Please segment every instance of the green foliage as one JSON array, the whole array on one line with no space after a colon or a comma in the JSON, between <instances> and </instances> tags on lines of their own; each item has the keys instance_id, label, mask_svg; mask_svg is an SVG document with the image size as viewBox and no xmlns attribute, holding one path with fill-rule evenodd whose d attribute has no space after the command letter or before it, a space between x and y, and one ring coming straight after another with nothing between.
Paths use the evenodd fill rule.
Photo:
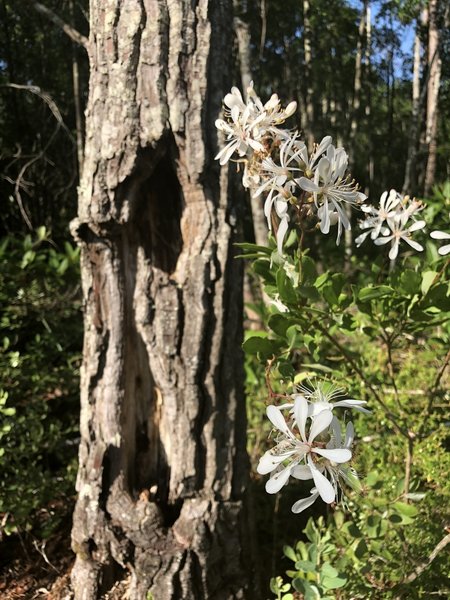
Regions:
<instances>
[{"instance_id":1,"label":"green foliage","mask_svg":"<svg viewBox=\"0 0 450 600\"><path fill-rule=\"evenodd\" d=\"M276 577L271 580L271 592L278 598L300 596L308 599L345 598L423 598L431 592L439 597L448 597L450 589L441 576L450 568L448 553L431 554L447 533L450 499L450 466L448 414L448 377L450 337L450 290L447 259L438 255L430 241L423 256L402 256L392 270L381 256L374 260L353 256L353 269L347 274L332 271L332 260L328 270L319 272L310 253L288 250L283 258L278 255L272 240L269 251L247 245L243 250L252 255L254 272L260 277L271 303L259 309L262 321L261 332L247 332L244 348L247 353L247 373L252 373L253 379L247 390L255 394L249 399L251 428L260 425L267 402L277 402L276 393L291 394L298 383L320 376L346 388L352 398L367 400L372 416L354 420L358 441L354 458L355 467L362 478L362 491L346 490L342 498L342 507L328 514L326 519L310 519L301 540L284 547L284 554L294 565L285 569L287 577ZM442 200L436 197L425 210L429 222L445 230L445 215L434 209ZM268 447L263 435L251 437L250 451L254 464ZM297 498L305 495L299 482ZM444 185L436 194L446 194ZM287 531L293 527L288 517Z\"/></svg>"},{"instance_id":2,"label":"green foliage","mask_svg":"<svg viewBox=\"0 0 450 600\"><path fill-rule=\"evenodd\" d=\"M331 532L324 529L324 523L323 518L319 518L316 524L311 518L303 531L309 543L300 541L296 544L295 549L290 546L285 546L283 550L286 557L294 562L294 569L287 570L287 575L291 578L293 588L304 595L305 600L332 600L333 596L329 593L346 585L347 579L339 570L332 566L329 559L336 549L331 541Z\"/></svg>"},{"instance_id":3,"label":"green foliage","mask_svg":"<svg viewBox=\"0 0 450 600\"><path fill-rule=\"evenodd\" d=\"M47 512L46 519L40 519L41 524L45 522L41 535L47 535L56 522L52 517L65 503L66 495L72 494L75 471L78 399L78 374L81 340L81 328L78 250L66 242L63 252L52 246L45 228L41 227L35 233L20 240L10 237L2 239L0 245L0 369L2 376L0 395L0 501L1 531L7 534L17 529L32 527L37 510Z\"/></svg>"}]
</instances>

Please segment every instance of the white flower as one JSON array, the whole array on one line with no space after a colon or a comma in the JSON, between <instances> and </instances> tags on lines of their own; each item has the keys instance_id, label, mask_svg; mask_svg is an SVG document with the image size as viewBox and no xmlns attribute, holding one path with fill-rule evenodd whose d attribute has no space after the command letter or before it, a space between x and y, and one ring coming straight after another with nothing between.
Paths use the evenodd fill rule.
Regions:
<instances>
[{"instance_id":1,"label":"white flower","mask_svg":"<svg viewBox=\"0 0 450 600\"><path fill-rule=\"evenodd\" d=\"M324 447L324 443L315 439L327 430L333 418L332 411L324 410L313 419L311 419L307 435L308 404L305 398L300 396L295 399L293 425L298 430L298 434L294 434L287 424L280 409L271 405L267 409L267 415L276 429L280 432L277 438L277 443L275 447L265 453L259 462L257 470L260 474L272 474L266 485L266 492L271 493L276 493L287 483L291 474L298 478L302 471L299 467L308 467L319 494L325 502L332 502L335 496L334 489L324 475L315 467L315 462L322 457L337 463L347 462L351 457L351 451L347 449L333 448L329 449ZM307 464L299 465L306 460Z\"/></svg>"},{"instance_id":2,"label":"white flower","mask_svg":"<svg viewBox=\"0 0 450 600\"><path fill-rule=\"evenodd\" d=\"M360 223L360 227L365 230L355 241L358 247L369 235L376 245L382 245L391 242L391 248L389 254L390 260L395 260L398 254L400 241L403 240L419 252L424 248L410 237L413 232L423 228L426 224L425 220L415 221L414 216L423 209L423 204L415 199L411 200L409 196L402 198L400 194L394 190L390 190L389 195L385 191L381 196L379 209L369 206L363 206L362 210L369 215L367 219ZM412 223L408 224L411 219Z\"/></svg>"},{"instance_id":3,"label":"white flower","mask_svg":"<svg viewBox=\"0 0 450 600\"><path fill-rule=\"evenodd\" d=\"M343 464L348 461L340 460L336 461L333 456L328 455L328 457L320 458L315 465L312 460L308 460L308 464L294 467L290 475L298 479L305 480L313 479L316 485L312 488L310 497L301 499L294 503L292 507L292 512L299 513L312 505L319 496L326 502L330 503L334 502L342 486L341 481L342 481L356 488L357 476L354 470L349 465ZM344 441L342 440L341 427L336 417L333 417L331 424L331 436L330 441L326 444L326 449L330 451L347 451L351 458L351 449L354 437L354 429L352 423L348 423L346 430L346 436ZM320 480L319 487L316 483ZM320 475L324 479L319 479Z\"/></svg>"},{"instance_id":4,"label":"white flower","mask_svg":"<svg viewBox=\"0 0 450 600\"><path fill-rule=\"evenodd\" d=\"M343 148L336 149L331 143L331 138L324 138L313 156L314 160L309 166L314 178L301 177L298 182L302 189L313 194L314 201L319 219L321 233L329 234L330 226L337 222L338 226L337 245L339 243L343 228L348 230L352 227L345 211L345 205L355 206L361 204L366 198L365 194L358 191L358 185L345 174L348 163L348 156ZM319 155L319 150L326 147L326 154L315 164Z\"/></svg>"},{"instance_id":5,"label":"white flower","mask_svg":"<svg viewBox=\"0 0 450 600\"><path fill-rule=\"evenodd\" d=\"M323 410L332 410L339 407L354 409L362 413L370 414L369 410L363 407L367 401L352 399L347 399L337 400L344 396L344 389L324 382L319 382L315 385L309 382L310 387L300 386L299 389L309 404L308 411L308 416L315 416ZM294 400L297 396L293 395Z\"/></svg>"},{"instance_id":6,"label":"white flower","mask_svg":"<svg viewBox=\"0 0 450 600\"><path fill-rule=\"evenodd\" d=\"M392 241L389 256L390 260L395 260L398 254L400 241L402 240L409 244L414 249L418 251L423 251L423 246L411 239L411 234L415 231L422 229L426 224L425 220L416 221L407 227L407 225L410 215L406 210L400 214L388 219L387 223L391 232L389 235L377 238L373 241L377 245L382 245Z\"/></svg>"},{"instance_id":7,"label":"white flower","mask_svg":"<svg viewBox=\"0 0 450 600\"><path fill-rule=\"evenodd\" d=\"M360 228L366 230L354 240L358 248L370 233L371 240L374 240L381 234L388 235L389 231L384 225L388 218L393 218L397 213L396 209L401 202L401 195L393 189L388 193L386 190L381 196L378 209L370 205L364 205L360 208L369 216L365 220L360 222Z\"/></svg>"},{"instance_id":8,"label":"white flower","mask_svg":"<svg viewBox=\"0 0 450 600\"><path fill-rule=\"evenodd\" d=\"M283 135L277 126L296 111L296 103L292 102L283 110L277 95L273 94L271 98L264 105L254 91L253 82L247 90L247 101L244 103L240 90L234 86L224 99L225 109L225 119L217 119L215 124L218 129L226 134L228 142L215 158L219 160L221 165L227 163L235 152L241 157L245 157L253 152L267 153L261 141L267 134L278 136Z\"/></svg>"},{"instance_id":9,"label":"white flower","mask_svg":"<svg viewBox=\"0 0 450 600\"><path fill-rule=\"evenodd\" d=\"M448 233L441 231L438 230L431 232L430 235L433 239L442 240L449 240L450 238L450 233ZM443 256L444 256L450 252L450 244L446 244L438 249L438 253Z\"/></svg>"},{"instance_id":10,"label":"white flower","mask_svg":"<svg viewBox=\"0 0 450 600\"><path fill-rule=\"evenodd\" d=\"M263 193L269 191L264 207L264 211L268 224L269 230L272 230L272 212L274 208L280 221L278 227L276 236L278 252L282 255L282 248L285 236L287 232L289 223L288 202L293 198L293 194L297 186L294 175L301 170L298 165L301 155L305 148L305 144L301 141L297 139L298 134L294 134L292 137L288 137L280 146L279 166L270 156L262 160L261 167L261 177L263 181L262 185L255 191L254 197L258 197Z\"/></svg>"}]
</instances>

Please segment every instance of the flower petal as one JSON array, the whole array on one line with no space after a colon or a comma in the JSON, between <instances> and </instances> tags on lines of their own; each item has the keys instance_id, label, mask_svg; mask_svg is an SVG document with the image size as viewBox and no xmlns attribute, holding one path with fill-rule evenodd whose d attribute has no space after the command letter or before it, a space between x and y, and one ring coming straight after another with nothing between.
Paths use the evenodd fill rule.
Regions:
<instances>
[{"instance_id":1,"label":"flower petal","mask_svg":"<svg viewBox=\"0 0 450 600\"><path fill-rule=\"evenodd\" d=\"M375 239L374 242L375 245L383 245L387 243L391 240L393 236L386 236L388 237L383 237Z\"/></svg>"},{"instance_id":2,"label":"flower petal","mask_svg":"<svg viewBox=\"0 0 450 600\"><path fill-rule=\"evenodd\" d=\"M411 247L417 251L423 251L423 246L418 243L410 238L406 237L404 238L403 238L405 242L407 242Z\"/></svg>"},{"instance_id":3,"label":"flower petal","mask_svg":"<svg viewBox=\"0 0 450 600\"><path fill-rule=\"evenodd\" d=\"M288 215L285 216L280 222L277 233L276 237L277 241L277 248L280 255L284 254L283 253L283 243L288 227Z\"/></svg>"},{"instance_id":4,"label":"flower petal","mask_svg":"<svg viewBox=\"0 0 450 600\"><path fill-rule=\"evenodd\" d=\"M292 507L292 512L297 514L303 511L312 505L316 501L319 496L318 492L314 487L311 491L310 497L301 499L295 502Z\"/></svg>"},{"instance_id":5,"label":"flower petal","mask_svg":"<svg viewBox=\"0 0 450 600\"><path fill-rule=\"evenodd\" d=\"M265 488L267 493L272 494L279 492L282 487L288 482L290 474L292 469L292 465L289 465L283 469L284 470L279 471L271 476L266 483Z\"/></svg>"},{"instance_id":6,"label":"flower petal","mask_svg":"<svg viewBox=\"0 0 450 600\"><path fill-rule=\"evenodd\" d=\"M328 479L317 469L312 460L308 455L308 463L311 469L315 485L323 501L329 504L335 501L335 491L332 485Z\"/></svg>"},{"instance_id":7,"label":"flower petal","mask_svg":"<svg viewBox=\"0 0 450 600\"><path fill-rule=\"evenodd\" d=\"M441 231L433 231L430 233L430 237L431 237L434 239L441 239L439 240L446 239L450 239L450 233L448 233Z\"/></svg>"},{"instance_id":8,"label":"flower petal","mask_svg":"<svg viewBox=\"0 0 450 600\"><path fill-rule=\"evenodd\" d=\"M279 408L273 405L269 405L266 410L267 416L274 426L277 429L286 435L290 438L294 437L287 424Z\"/></svg>"},{"instance_id":9,"label":"flower petal","mask_svg":"<svg viewBox=\"0 0 450 600\"><path fill-rule=\"evenodd\" d=\"M305 177L300 177L298 181L298 185L304 190L310 192L317 192L321 189L320 188L319 186L309 179Z\"/></svg>"},{"instance_id":10,"label":"flower petal","mask_svg":"<svg viewBox=\"0 0 450 600\"><path fill-rule=\"evenodd\" d=\"M308 415L308 404L306 399L303 396L299 395L295 397L294 411L294 415L296 423L303 441L306 442L306 434L305 430L306 422Z\"/></svg>"},{"instance_id":11,"label":"flower petal","mask_svg":"<svg viewBox=\"0 0 450 600\"><path fill-rule=\"evenodd\" d=\"M426 224L426 221L424 220L420 220L415 222L407 229L411 232L416 231L423 228Z\"/></svg>"},{"instance_id":12,"label":"flower petal","mask_svg":"<svg viewBox=\"0 0 450 600\"><path fill-rule=\"evenodd\" d=\"M333 418L332 412L328 410L323 410L314 418L311 426L309 434L308 443L312 443L315 438L323 431L329 426Z\"/></svg>"},{"instance_id":13,"label":"flower petal","mask_svg":"<svg viewBox=\"0 0 450 600\"><path fill-rule=\"evenodd\" d=\"M295 452L293 451L284 453L277 455L273 454L269 449L260 459L257 468L257 472L262 475L265 475L271 472L287 458Z\"/></svg>"},{"instance_id":14,"label":"flower petal","mask_svg":"<svg viewBox=\"0 0 450 600\"><path fill-rule=\"evenodd\" d=\"M393 242L391 249L388 256L390 260L395 260L398 254L399 246L399 241L397 237ZM376 243L377 239L375 242Z\"/></svg>"},{"instance_id":15,"label":"flower petal","mask_svg":"<svg viewBox=\"0 0 450 600\"><path fill-rule=\"evenodd\" d=\"M363 413L370 414L371 411L361 406L362 404L366 404L368 402L360 400L349 399L342 401L340 401L334 403L334 407L340 407L351 408Z\"/></svg>"},{"instance_id":16,"label":"flower petal","mask_svg":"<svg viewBox=\"0 0 450 600\"><path fill-rule=\"evenodd\" d=\"M342 463L347 462L351 459L352 455L351 451L348 449L329 449L313 448L312 450L313 452L322 456L333 462L338 463Z\"/></svg>"},{"instance_id":17,"label":"flower petal","mask_svg":"<svg viewBox=\"0 0 450 600\"><path fill-rule=\"evenodd\" d=\"M354 433L355 435L354 428L352 421L347 424L346 432L346 436L344 445L346 448L350 448L352 446L354 438Z\"/></svg>"},{"instance_id":18,"label":"flower petal","mask_svg":"<svg viewBox=\"0 0 450 600\"><path fill-rule=\"evenodd\" d=\"M306 465L297 465L292 469L291 474L291 476L297 479L302 480L308 480L313 478L312 473L310 467Z\"/></svg>"}]
</instances>

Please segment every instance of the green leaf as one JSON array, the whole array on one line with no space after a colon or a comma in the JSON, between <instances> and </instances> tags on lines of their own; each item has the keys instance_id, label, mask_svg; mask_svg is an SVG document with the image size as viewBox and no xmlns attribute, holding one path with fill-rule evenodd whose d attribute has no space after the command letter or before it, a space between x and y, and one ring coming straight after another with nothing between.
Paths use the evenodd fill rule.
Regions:
<instances>
[{"instance_id":1,"label":"green leaf","mask_svg":"<svg viewBox=\"0 0 450 600\"><path fill-rule=\"evenodd\" d=\"M393 508L400 514L410 518L415 517L418 513L418 509L414 506L413 505L402 502L396 502L393 504Z\"/></svg>"},{"instance_id":2,"label":"green leaf","mask_svg":"<svg viewBox=\"0 0 450 600\"><path fill-rule=\"evenodd\" d=\"M323 285L329 278L330 274L329 272L325 272L317 278L314 284L315 287L320 289Z\"/></svg>"},{"instance_id":3,"label":"green leaf","mask_svg":"<svg viewBox=\"0 0 450 600\"><path fill-rule=\"evenodd\" d=\"M313 302L317 302L320 298L320 295L317 289L313 286L301 285L298 289L300 295L304 297Z\"/></svg>"},{"instance_id":4,"label":"green leaf","mask_svg":"<svg viewBox=\"0 0 450 600\"><path fill-rule=\"evenodd\" d=\"M304 594L304 600L320 600L321 598L320 592L316 586L311 584L307 581L298 577L293 580L292 584L295 590Z\"/></svg>"},{"instance_id":5,"label":"green leaf","mask_svg":"<svg viewBox=\"0 0 450 600\"><path fill-rule=\"evenodd\" d=\"M303 284L311 282L315 280L317 276L317 272L315 264L313 260L309 256L303 255L301 258L301 262L302 282Z\"/></svg>"},{"instance_id":6,"label":"green leaf","mask_svg":"<svg viewBox=\"0 0 450 600\"><path fill-rule=\"evenodd\" d=\"M310 572L314 573L316 570L316 566L313 562L309 561L301 560L302 561L297 561L295 564L295 568L306 572Z\"/></svg>"},{"instance_id":7,"label":"green leaf","mask_svg":"<svg viewBox=\"0 0 450 600\"><path fill-rule=\"evenodd\" d=\"M419 501L423 499L426 495L427 494L423 492L423 493L418 492L414 493L415 492L411 493L408 493L406 496L407 499L414 501Z\"/></svg>"},{"instance_id":8,"label":"green leaf","mask_svg":"<svg viewBox=\"0 0 450 600\"><path fill-rule=\"evenodd\" d=\"M276 281L279 294L282 301L289 304L297 304L297 296L294 289L291 281L283 268L280 268L277 273L276 277Z\"/></svg>"},{"instance_id":9,"label":"green leaf","mask_svg":"<svg viewBox=\"0 0 450 600\"><path fill-rule=\"evenodd\" d=\"M322 587L323 586L326 590L337 589L342 587L347 583L347 579L344 577L326 577L321 580Z\"/></svg>"},{"instance_id":10,"label":"green leaf","mask_svg":"<svg viewBox=\"0 0 450 600\"><path fill-rule=\"evenodd\" d=\"M321 573L323 577L336 578L339 574L338 570L333 567L329 562L325 562L322 567L321 569Z\"/></svg>"},{"instance_id":11,"label":"green leaf","mask_svg":"<svg viewBox=\"0 0 450 600\"><path fill-rule=\"evenodd\" d=\"M255 355L259 353L265 356L272 356L275 352L275 346L274 341L264 337L254 336L249 338L244 342L242 346L244 351L248 354Z\"/></svg>"},{"instance_id":12,"label":"green leaf","mask_svg":"<svg viewBox=\"0 0 450 600\"><path fill-rule=\"evenodd\" d=\"M353 551L354 551L355 556L360 560L368 553L368 548L366 543L364 539L361 539L357 541Z\"/></svg>"},{"instance_id":13,"label":"green leaf","mask_svg":"<svg viewBox=\"0 0 450 600\"><path fill-rule=\"evenodd\" d=\"M380 298L388 296L394 293L394 290L391 286L381 285L379 286L369 286L361 289L358 293L358 299L362 302L366 302L371 300Z\"/></svg>"},{"instance_id":14,"label":"green leaf","mask_svg":"<svg viewBox=\"0 0 450 600\"><path fill-rule=\"evenodd\" d=\"M241 243L235 243L234 245L242 249L247 253L247 252L256 253L261 253L271 256L269 255L273 252L271 248L250 243L246 243L245 242Z\"/></svg>"},{"instance_id":15,"label":"green leaf","mask_svg":"<svg viewBox=\"0 0 450 600\"><path fill-rule=\"evenodd\" d=\"M268 321L268 325L271 330L275 332L278 336L282 337L286 337L286 332L289 327L294 324L292 320L280 313L277 313L270 316Z\"/></svg>"},{"instance_id":16,"label":"green leaf","mask_svg":"<svg viewBox=\"0 0 450 600\"><path fill-rule=\"evenodd\" d=\"M421 291L424 296L426 295L433 283L433 282L438 274L436 271L425 271L422 275Z\"/></svg>"},{"instance_id":17,"label":"green leaf","mask_svg":"<svg viewBox=\"0 0 450 600\"><path fill-rule=\"evenodd\" d=\"M286 546L283 546L283 552L285 556L294 562L298 561L297 560L297 555L292 547L288 545L284 545Z\"/></svg>"},{"instance_id":18,"label":"green leaf","mask_svg":"<svg viewBox=\"0 0 450 600\"><path fill-rule=\"evenodd\" d=\"M406 269L400 276L399 281L399 285L402 291L408 295L413 295L418 292L421 279L420 274L410 269Z\"/></svg>"}]
</instances>

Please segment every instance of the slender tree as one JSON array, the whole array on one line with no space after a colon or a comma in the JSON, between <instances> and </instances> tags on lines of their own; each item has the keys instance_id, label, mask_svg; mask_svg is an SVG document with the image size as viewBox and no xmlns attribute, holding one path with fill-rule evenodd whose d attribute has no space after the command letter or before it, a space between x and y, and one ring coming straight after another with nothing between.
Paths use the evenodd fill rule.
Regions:
<instances>
[{"instance_id":1,"label":"slender tree","mask_svg":"<svg viewBox=\"0 0 450 600\"><path fill-rule=\"evenodd\" d=\"M212 160L218 148L214 123L221 110L221 100L229 85L232 25L232 0L215 1L95 0L90 5L90 88L86 119L86 144L77 218L71 228L81 248L81 265L85 307L85 334L81 388L81 440L72 544L77 557L71 580L77 600L95 599L110 591L109 597L172 599L244 598L246 584L242 542L244 525L242 496L246 478L245 417L241 381L241 277L239 261L233 260L237 215L230 195L229 174Z\"/></svg>"},{"instance_id":2,"label":"slender tree","mask_svg":"<svg viewBox=\"0 0 450 600\"><path fill-rule=\"evenodd\" d=\"M421 94L420 85L421 56L420 21L418 17L416 24L413 52L413 69L412 92L412 108L408 139L408 149L407 160L405 168L405 176L402 191L403 194L410 193L415 189L416 175L416 163L418 138L420 123L420 111L421 105L420 98Z\"/></svg>"},{"instance_id":3,"label":"slender tree","mask_svg":"<svg viewBox=\"0 0 450 600\"><path fill-rule=\"evenodd\" d=\"M439 0L430 0L429 5L428 38L428 53L427 51L428 65L427 104L426 111L426 124L425 141L428 149L424 187L424 194L428 195L430 192L435 180L437 153L438 100L442 65L439 48L439 41L440 35L438 23Z\"/></svg>"}]
</instances>

